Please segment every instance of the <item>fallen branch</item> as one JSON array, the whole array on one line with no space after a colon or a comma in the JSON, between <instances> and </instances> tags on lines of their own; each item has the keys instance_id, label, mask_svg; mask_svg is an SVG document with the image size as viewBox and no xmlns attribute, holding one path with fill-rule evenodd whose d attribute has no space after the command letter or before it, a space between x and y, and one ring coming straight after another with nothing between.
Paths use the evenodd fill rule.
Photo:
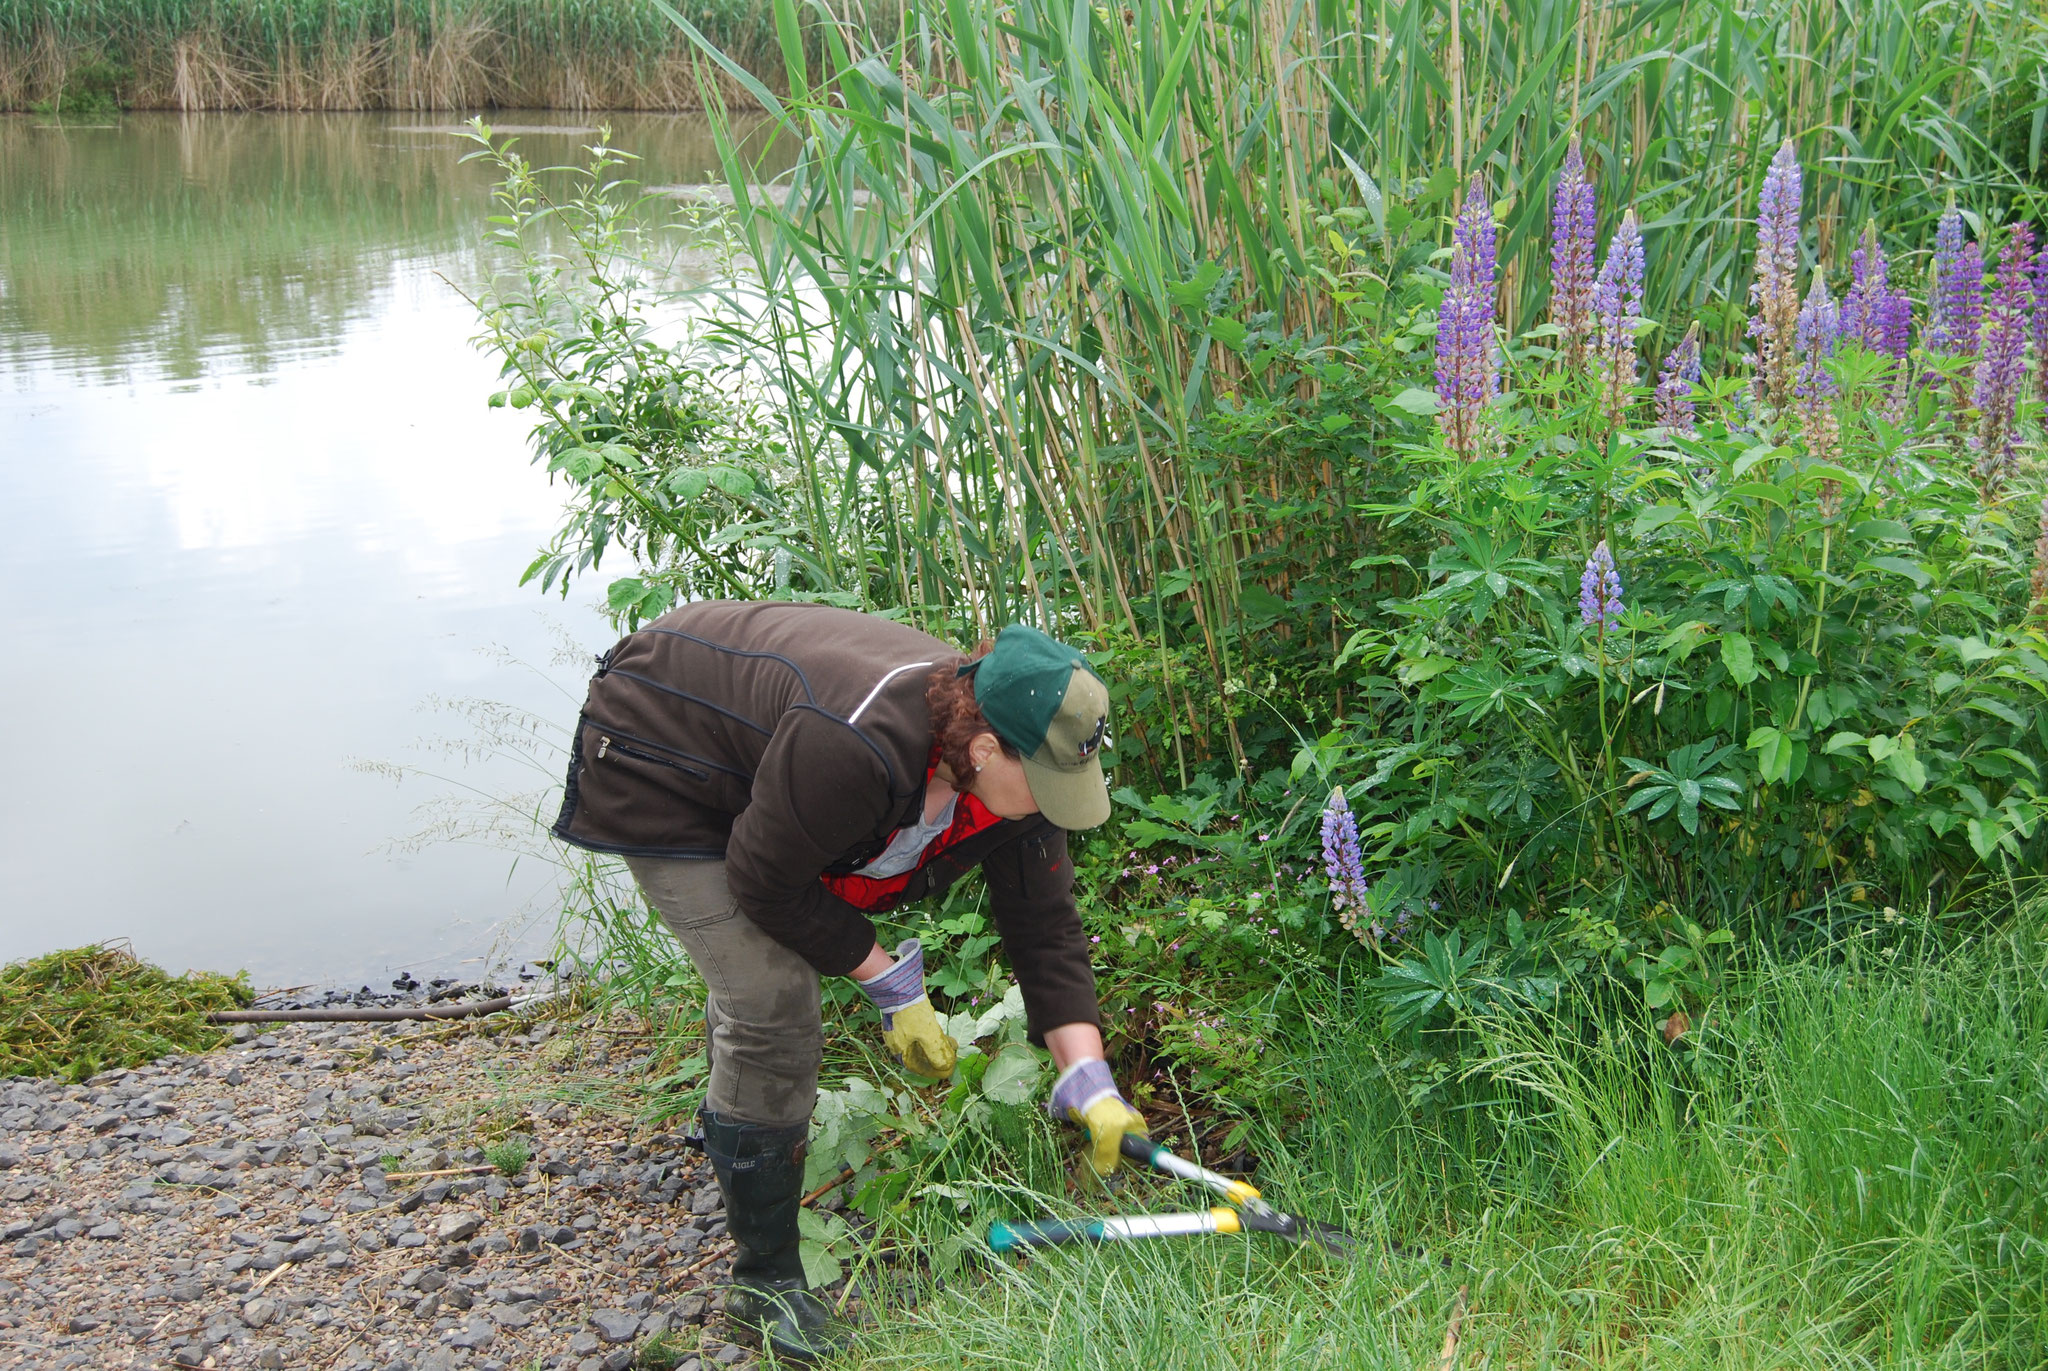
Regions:
<instances>
[{"instance_id":1,"label":"fallen branch","mask_svg":"<svg viewBox=\"0 0 2048 1371\"><path fill-rule=\"evenodd\" d=\"M385 1179L388 1181L490 1172L497 1169L493 1164L477 1165L443 1169L408 1172L386 1173Z\"/></svg>"}]
</instances>

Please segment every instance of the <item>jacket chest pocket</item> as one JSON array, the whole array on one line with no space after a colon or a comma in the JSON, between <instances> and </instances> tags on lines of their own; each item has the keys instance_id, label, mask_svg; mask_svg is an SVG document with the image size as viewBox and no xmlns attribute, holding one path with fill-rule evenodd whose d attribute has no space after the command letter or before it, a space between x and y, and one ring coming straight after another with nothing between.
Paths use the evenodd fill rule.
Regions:
<instances>
[{"instance_id":1,"label":"jacket chest pocket","mask_svg":"<svg viewBox=\"0 0 2048 1371\"><path fill-rule=\"evenodd\" d=\"M676 759L662 756L645 747L598 732L592 761L601 762L617 758L669 768L700 781L710 781L710 773Z\"/></svg>"}]
</instances>

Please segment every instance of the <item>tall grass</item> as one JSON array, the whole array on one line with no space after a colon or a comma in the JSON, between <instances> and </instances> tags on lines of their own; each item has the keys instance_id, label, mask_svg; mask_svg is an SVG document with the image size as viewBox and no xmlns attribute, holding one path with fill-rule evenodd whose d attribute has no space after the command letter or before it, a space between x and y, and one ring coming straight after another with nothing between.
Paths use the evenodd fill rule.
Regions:
<instances>
[{"instance_id":1,"label":"tall grass","mask_svg":"<svg viewBox=\"0 0 2048 1371\"><path fill-rule=\"evenodd\" d=\"M1021 1269L1002 1264L887 1316L868 1344L867 1366L982 1364L1059 1369L1434 1366L1461 1285L1470 1291L1457 1365L1704 1367L2039 1367L2048 1356L2048 1210L2038 1180L2048 1139L2048 954L2040 906L2001 937L1904 969L1853 952L1764 970L1744 1007L1715 1010L1674 1052L1644 1029L1616 1026L1578 1045L1526 1021L1487 1025L1483 1066L1423 1107L1409 1103L1395 1049L1352 1031L1359 1007L1340 991L1323 994L1291 1058L1309 1119L1288 1138L1271 1137L1261 1184L1285 1206L1343 1217L1364 1239L1361 1258L1347 1265L1255 1238L1194 1240L1042 1256ZM1197 1207L1200 1198L1133 1182L1115 1206L1124 1211ZM1005 1213L1001 1199L983 1203L978 1222Z\"/></svg>"},{"instance_id":2,"label":"tall grass","mask_svg":"<svg viewBox=\"0 0 2048 1371\"><path fill-rule=\"evenodd\" d=\"M133 108L428 109L515 107L696 109L701 85L692 55L672 25L645 0L0 0L0 111L56 100L81 81L101 85ZM691 9L698 22L743 63L773 57L773 31L760 0L710 0Z\"/></svg>"},{"instance_id":3,"label":"tall grass","mask_svg":"<svg viewBox=\"0 0 2048 1371\"><path fill-rule=\"evenodd\" d=\"M790 397L822 555L875 562L830 572L940 622L1057 621L1109 644L1156 646L1155 718L1185 718L1192 748L1244 753L1228 701L1254 682L1252 635L1309 628L1294 599L1361 532L1335 483L1348 461L1385 444L1378 410L1418 336L1386 303L1422 274L1470 175L1506 209L1501 250L1508 327L1534 326L1547 295L1549 186L1572 137L1585 141L1607 224L1635 205L1649 241L1649 316L1666 322L1666 347L1697 313L1717 347L1738 341L1752 244L1743 238L1767 156L1790 137L1809 168L1820 265L1838 264L1867 215L1916 237L1952 191L1992 221L2019 211L2042 176L2048 20L2026 3L1775 0L1747 9L1720 3L1258 4L1245 0L1145 0L1103 9L1032 0L905 4L900 41L787 4L777 9L785 98L723 58L723 74L767 110L796 154L787 208L748 197L756 169L736 153L726 163L765 302L736 333Z\"/></svg>"}]
</instances>

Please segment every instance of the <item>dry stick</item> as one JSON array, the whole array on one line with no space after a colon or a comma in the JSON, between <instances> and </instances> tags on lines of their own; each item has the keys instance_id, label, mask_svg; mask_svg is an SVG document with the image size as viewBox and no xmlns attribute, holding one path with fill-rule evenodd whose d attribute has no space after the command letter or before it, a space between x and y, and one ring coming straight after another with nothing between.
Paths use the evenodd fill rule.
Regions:
<instances>
[{"instance_id":1,"label":"dry stick","mask_svg":"<svg viewBox=\"0 0 2048 1371\"><path fill-rule=\"evenodd\" d=\"M491 1171L497 1168L491 1164L411 1172L386 1173L386 1181L464 1174L472 1174Z\"/></svg>"},{"instance_id":2,"label":"dry stick","mask_svg":"<svg viewBox=\"0 0 2048 1371\"><path fill-rule=\"evenodd\" d=\"M1469 1286L1461 1285L1458 1290L1445 1333L1438 1361L1438 1371L1450 1371L1455 1363L1459 1346L1461 1326L1466 1312Z\"/></svg>"},{"instance_id":3,"label":"dry stick","mask_svg":"<svg viewBox=\"0 0 2048 1371\"><path fill-rule=\"evenodd\" d=\"M250 1293L252 1297L263 1290L297 1263L286 1261L270 1272L254 1285Z\"/></svg>"},{"instance_id":4,"label":"dry stick","mask_svg":"<svg viewBox=\"0 0 2048 1371\"><path fill-rule=\"evenodd\" d=\"M717 1249L678 1273L673 1279L678 1280L697 1273L730 1253L732 1249L732 1243L728 1241Z\"/></svg>"}]
</instances>

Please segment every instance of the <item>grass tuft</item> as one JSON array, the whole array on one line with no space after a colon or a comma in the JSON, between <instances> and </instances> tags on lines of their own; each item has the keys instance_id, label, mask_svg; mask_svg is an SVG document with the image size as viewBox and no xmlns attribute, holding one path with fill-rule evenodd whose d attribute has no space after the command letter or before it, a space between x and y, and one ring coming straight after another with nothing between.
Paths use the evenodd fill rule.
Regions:
<instances>
[{"instance_id":1,"label":"grass tuft","mask_svg":"<svg viewBox=\"0 0 2048 1371\"><path fill-rule=\"evenodd\" d=\"M254 1000L245 972L229 976L202 971L176 977L136 957L124 943L117 942L58 951L0 969L0 1076L26 1075L82 1081L104 1070L137 1066L168 1054L207 1050L225 1041L225 1033L204 1021L207 1012L245 1007Z\"/></svg>"}]
</instances>

